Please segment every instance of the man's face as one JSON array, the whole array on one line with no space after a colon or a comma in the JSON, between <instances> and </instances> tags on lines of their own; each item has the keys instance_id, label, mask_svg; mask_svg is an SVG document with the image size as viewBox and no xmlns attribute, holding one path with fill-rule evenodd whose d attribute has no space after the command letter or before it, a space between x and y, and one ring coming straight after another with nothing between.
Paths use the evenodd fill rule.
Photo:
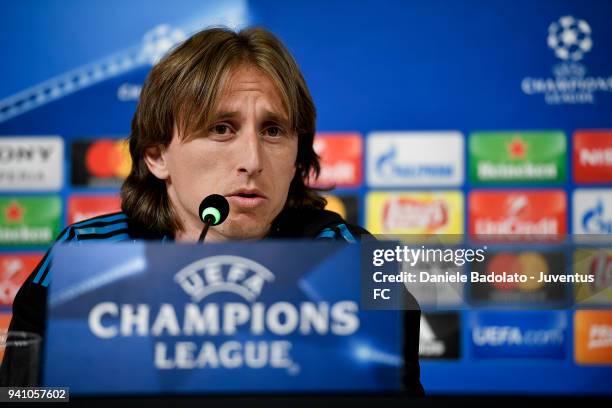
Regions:
<instances>
[{"instance_id":1,"label":"man's face","mask_svg":"<svg viewBox=\"0 0 612 408\"><path fill-rule=\"evenodd\" d=\"M171 202L184 227L184 231L176 233L176 240L196 240L203 225L198 216L198 208L202 199L211 194L221 194L227 198L230 206L230 213L225 222L209 230L206 241L261 238L267 233L274 219L284 207L287 197L290 183L294 176L297 153L297 135L289 127L287 112L278 89L269 77L254 67L242 66L232 70L227 85L221 94L211 122L211 127L189 141L179 140L176 129L169 146L158 154L148 155L147 162L151 171L159 178L165 180Z\"/></svg>"}]
</instances>

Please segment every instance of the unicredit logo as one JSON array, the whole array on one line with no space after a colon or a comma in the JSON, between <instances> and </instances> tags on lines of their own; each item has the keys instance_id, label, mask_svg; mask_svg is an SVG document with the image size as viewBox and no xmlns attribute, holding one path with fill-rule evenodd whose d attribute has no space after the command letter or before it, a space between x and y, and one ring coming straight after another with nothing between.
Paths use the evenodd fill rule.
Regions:
<instances>
[{"instance_id":1,"label":"unicredit logo","mask_svg":"<svg viewBox=\"0 0 612 408\"><path fill-rule=\"evenodd\" d=\"M558 234L559 230L557 222L554 218L544 218L536 222L525 221L512 217L503 220L481 219L476 222L476 234L489 234L493 235L516 234L540 234L545 235L554 234Z\"/></svg>"},{"instance_id":2,"label":"unicredit logo","mask_svg":"<svg viewBox=\"0 0 612 408\"><path fill-rule=\"evenodd\" d=\"M266 282L274 281L274 276L271 271L258 263L243 257L222 255L205 258L186 266L175 275L174 279L191 298L193 302L197 302L214 293L223 292L230 292L240 296L246 300L252 302L260 295Z\"/></svg>"},{"instance_id":3,"label":"unicredit logo","mask_svg":"<svg viewBox=\"0 0 612 408\"><path fill-rule=\"evenodd\" d=\"M509 234L528 235L554 235L563 234L565 230L561 211L565 206L564 202L559 203L564 197L556 192L518 193L479 192L471 194L472 232L478 234L505 235Z\"/></svg>"}]
</instances>

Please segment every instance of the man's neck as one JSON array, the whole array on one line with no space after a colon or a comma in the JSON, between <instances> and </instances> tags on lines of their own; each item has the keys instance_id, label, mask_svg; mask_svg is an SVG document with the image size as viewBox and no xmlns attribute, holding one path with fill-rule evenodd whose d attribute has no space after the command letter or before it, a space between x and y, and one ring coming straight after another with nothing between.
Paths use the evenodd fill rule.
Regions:
<instances>
[{"instance_id":1,"label":"man's neck","mask_svg":"<svg viewBox=\"0 0 612 408\"><path fill-rule=\"evenodd\" d=\"M175 231L174 238L175 242L197 242L201 231L198 231L194 228L190 228L188 227L182 230Z\"/></svg>"}]
</instances>

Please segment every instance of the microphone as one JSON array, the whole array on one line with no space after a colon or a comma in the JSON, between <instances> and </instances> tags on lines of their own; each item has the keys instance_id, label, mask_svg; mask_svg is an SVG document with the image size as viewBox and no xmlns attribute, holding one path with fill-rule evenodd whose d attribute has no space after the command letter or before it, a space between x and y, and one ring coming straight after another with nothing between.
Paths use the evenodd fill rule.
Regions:
<instances>
[{"instance_id":1,"label":"microphone","mask_svg":"<svg viewBox=\"0 0 612 408\"><path fill-rule=\"evenodd\" d=\"M204 224L202 231L198 240L198 242L203 242L210 225L218 225L225 221L229 213L229 204L226 198L217 194L212 194L203 199L199 207L199 216Z\"/></svg>"}]
</instances>

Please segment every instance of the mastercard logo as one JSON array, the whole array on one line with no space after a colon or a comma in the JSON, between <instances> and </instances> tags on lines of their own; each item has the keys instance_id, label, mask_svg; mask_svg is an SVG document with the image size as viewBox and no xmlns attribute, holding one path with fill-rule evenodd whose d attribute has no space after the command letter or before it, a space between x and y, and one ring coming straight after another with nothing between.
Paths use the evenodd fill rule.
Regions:
<instances>
[{"instance_id":1,"label":"mastercard logo","mask_svg":"<svg viewBox=\"0 0 612 408\"><path fill-rule=\"evenodd\" d=\"M111 139L102 139L91 144L87 150L85 158L85 163L87 170L92 176L100 178L127 178L131 169L131 160L129 152L129 146L127 141L109 140Z\"/></svg>"},{"instance_id":2,"label":"mastercard logo","mask_svg":"<svg viewBox=\"0 0 612 408\"><path fill-rule=\"evenodd\" d=\"M502 252L493 256L487 264L487 270L489 274L502 275L505 271L508 275L516 273L527 277L526 282L499 282L491 283L492 286L499 290L505 291L512 290L520 290L526 292L531 292L539 290L544 284L544 282L538 282L540 274L542 271L545 275L549 273L549 266L545 259L541 254L534 252L510 253L512 252ZM535 279L529 279L532 275Z\"/></svg>"}]
</instances>

